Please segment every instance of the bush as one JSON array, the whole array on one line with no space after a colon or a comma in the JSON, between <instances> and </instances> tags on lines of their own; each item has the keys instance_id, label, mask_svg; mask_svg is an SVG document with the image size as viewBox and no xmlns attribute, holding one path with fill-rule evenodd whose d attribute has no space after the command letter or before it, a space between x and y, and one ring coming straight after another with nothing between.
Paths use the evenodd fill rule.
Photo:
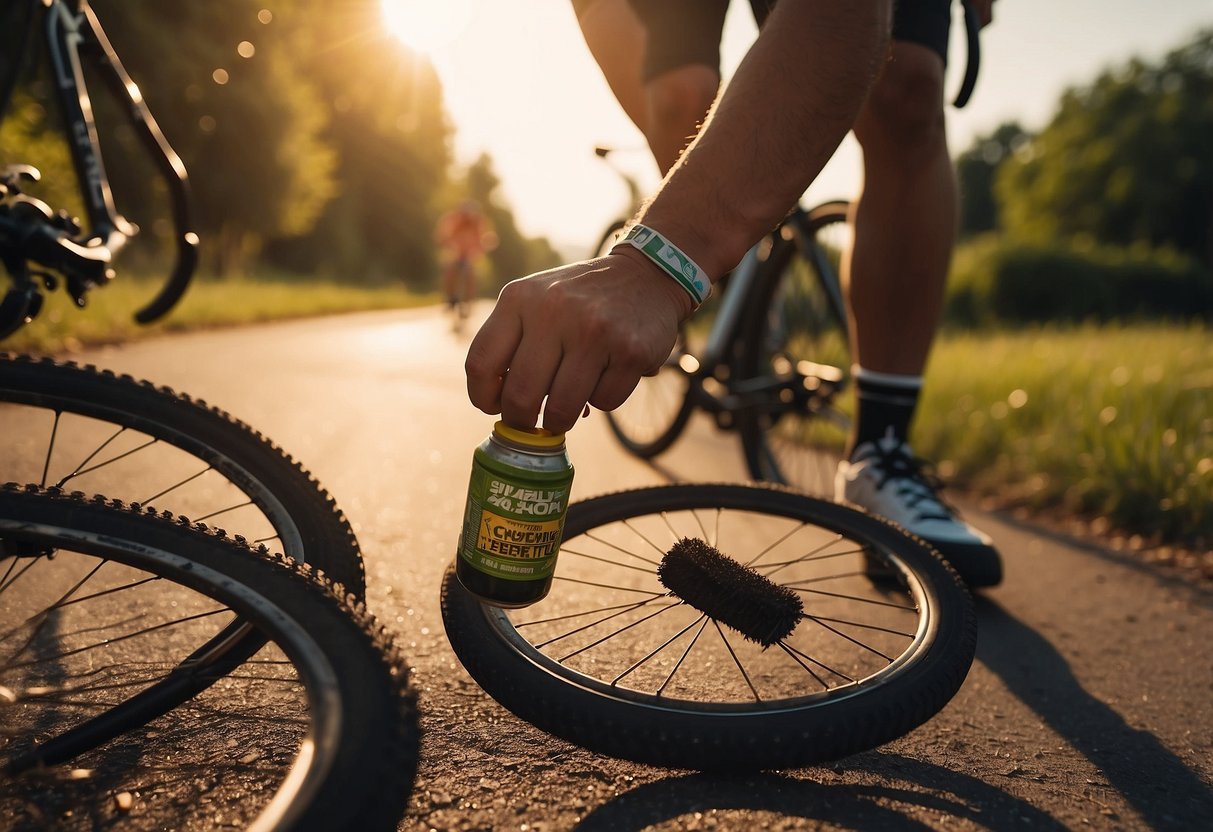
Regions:
<instances>
[{"instance_id":1,"label":"bush","mask_svg":"<svg viewBox=\"0 0 1213 832\"><path fill-rule=\"evenodd\" d=\"M1096 247L1078 242L1048 246L1020 243L1005 237L987 235L965 244L957 251L945 313L947 323L968 326L1008 323L1150 320L1213 320L1213 278L1194 261L1165 249Z\"/></svg>"}]
</instances>

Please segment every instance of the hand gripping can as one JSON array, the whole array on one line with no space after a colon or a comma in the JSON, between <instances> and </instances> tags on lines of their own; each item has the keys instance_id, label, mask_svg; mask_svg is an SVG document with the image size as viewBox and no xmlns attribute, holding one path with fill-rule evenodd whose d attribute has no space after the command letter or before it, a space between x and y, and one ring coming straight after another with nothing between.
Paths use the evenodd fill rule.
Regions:
<instances>
[{"instance_id":1,"label":"hand gripping can","mask_svg":"<svg viewBox=\"0 0 1213 832\"><path fill-rule=\"evenodd\" d=\"M564 434L553 434L542 429L518 430L498 421L490 435L474 452L463 526L456 561L456 574L464 587L488 604L510 608L523 607L543 599L550 589L569 500L574 471L565 448Z\"/></svg>"}]
</instances>

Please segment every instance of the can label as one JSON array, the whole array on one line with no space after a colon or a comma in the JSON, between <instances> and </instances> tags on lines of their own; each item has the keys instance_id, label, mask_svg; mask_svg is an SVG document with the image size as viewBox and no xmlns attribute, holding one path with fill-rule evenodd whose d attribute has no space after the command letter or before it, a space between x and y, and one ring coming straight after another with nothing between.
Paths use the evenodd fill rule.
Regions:
<instances>
[{"instance_id":1,"label":"can label","mask_svg":"<svg viewBox=\"0 0 1213 832\"><path fill-rule=\"evenodd\" d=\"M558 481L536 482L509 481L502 473L485 468L481 450L475 454L469 489L461 556L478 570L498 578L523 581L540 580L550 577L555 567L571 486L571 474L559 476ZM519 477L534 476L534 472L518 471Z\"/></svg>"}]
</instances>

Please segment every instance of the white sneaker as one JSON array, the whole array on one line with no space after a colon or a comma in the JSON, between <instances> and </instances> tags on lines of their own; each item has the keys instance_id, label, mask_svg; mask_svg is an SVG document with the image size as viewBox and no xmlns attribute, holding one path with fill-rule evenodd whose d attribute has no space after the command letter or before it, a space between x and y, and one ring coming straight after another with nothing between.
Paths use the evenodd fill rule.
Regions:
<instances>
[{"instance_id":1,"label":"white sneaker","mask_svg":"<svg viewBox=\"0 0 1213 832\"><path fill-rule=\"evenodd\" d=\"M858 446L850 461L840 462L835 481L835 498L840 502L851 504L888 519L931 545L951 564L970 587L994 586L1002 580L1001 559L989 536L958 518L953 510L938 495L942 483L923 470L922 462L914 457L909 447L890 433L877 442L868 442Z\"/></svg>"}]
</instances>

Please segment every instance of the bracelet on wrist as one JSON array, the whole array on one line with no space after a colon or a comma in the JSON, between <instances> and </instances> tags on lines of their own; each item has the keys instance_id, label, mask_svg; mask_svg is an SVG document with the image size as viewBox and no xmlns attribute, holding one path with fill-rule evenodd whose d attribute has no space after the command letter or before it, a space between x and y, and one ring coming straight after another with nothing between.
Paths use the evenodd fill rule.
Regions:
<instances>
[{"instance_id":1,"label":"bracelet on wrist","mask_svg":"<svg viewBox=\"0 0 1213 832\"><path fill-rule=\"evenodd\" d=\"M626 235L618 240L616 245L626 245L636 248L658 266L664 273L675 281L690 295L694 307L698 308L711 294L711 284L701 268L688 256L657 231L642 224L632 225Z\"/></svg>"}]
</instances>

